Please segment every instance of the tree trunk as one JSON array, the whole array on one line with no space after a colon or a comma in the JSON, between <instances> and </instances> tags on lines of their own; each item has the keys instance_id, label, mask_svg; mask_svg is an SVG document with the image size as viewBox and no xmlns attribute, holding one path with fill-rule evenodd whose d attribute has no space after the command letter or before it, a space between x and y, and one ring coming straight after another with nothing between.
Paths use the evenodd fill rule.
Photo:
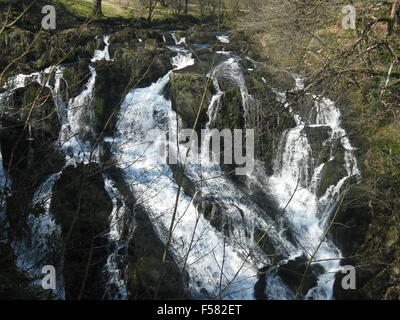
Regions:
<instances>
[{"instance_id":1,"label":"tree trunk","mask_svg":"<svg viewBox=\"0 0 400 320\"><path fill-rule=\"evenodd\" d=\"M390 35L392 34L395 27L398 22L398 16L399 4L399 0L393 0L392 10L391 11L390 20L388 24L388 35Z\"/></svg>"},{"instance_id":2,"label":"tree trunk","mask_svg":"<svg viewBox=\"0 0 400 320\"><path fill-rule=\"evenodd\" d=\"M184 13L187 14L188 14L188 6L189 0L185 0L185 8Z\"/></svg>"},{"instance_id":3,"label":"tree trunk","mask_svg":"<svg viewBox=\"0 0 400 320\"><path fill-rule=\"evenodd\" d=\"M93 15L97 16L101 16L103 15L102 12L102 0L93 0Z\"/></svg>"}]
</instances>

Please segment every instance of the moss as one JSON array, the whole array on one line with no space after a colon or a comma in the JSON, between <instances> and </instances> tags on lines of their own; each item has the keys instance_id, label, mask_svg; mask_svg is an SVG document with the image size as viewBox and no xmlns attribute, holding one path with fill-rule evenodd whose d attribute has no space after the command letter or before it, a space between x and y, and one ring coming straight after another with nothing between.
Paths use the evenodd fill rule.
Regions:
<instances>
[{"instance_id":1,"label":"moss","mask_svg":"<svg viewBox=\"0 0 400 320\"><path fill-rule=\"evenodd\" d=\"M165 248L155 232L147 214L137 207L135 217L137 224L128 248L128 287L131 299L152 299L156 298L163 299L180 299L186 297L186 272L181 270L175 262L173 257L168 251L164 264L162 263Z\"/></svg>"},{"instance_id":2,"label":"moss","mask_svg":"<svg viewBox=\"0 0 400 320\"><path fill-rule=\"evenodd\" d=\"M372 139L371 144L371 149L368 154L365 161L368 176L373 177L377 175L384 176L386 180L390 180L394 183L400 183L400 127L398 124L393 124L379 129Z\"/></svg>"},{"instance_id":3,"label":"moss","mask_svg":"<svg viewBox=\"0 0 400 320\"><path fill-rule=\"evenodd\" d=\"M193 128L204 92L206 86L207 78L201 75L183 71L181 72L175 72L171 77L171 82L169 90L169 95L174 109L182 119L185 128ZM211 100L211 90L212 84L207 87L206 98L202 106L199 122L197 128L203 127L208 120L206 112Z\"/></svg>"},{"instance_id":4,"label":"moss","mask_svg":"<svg viewBox=\"0 0 400 320\"><path fill-rule=\"evenodd\" d=\"M63 75L65 80L68 85L64 90L65 96L72 98L77 96L83 91L84 87L91 75L89 68L89 60L82 59L77 63L75 63L64 70Z\"/></svg>"},{"instance_id":5,"label":"moss","mask_svg":"<svg viewBox=\"0 0 400 320\"><path fill-rule=\"evenodd\" d=\"M19 113L19 120L25 121L29 119L29 123L31 123L33 129L37 132L44 132L55 139L58 139L58 133L61 127L59 122L52 95L50 90L37 84L32 84L24 88L16 90L13 96L13 102L14 112ZM46 119L46 122L41 120Z\"/></svg>"},{"instance_id":6,"label":"moss","mask_svg":"<svg viewBox=\"0 0 400 320\"><path fill-rule=\"evenodd\" d=\"M400 286L394 286L389 288L388 288L385 294L384 299L385 300L400 300Z\"/></svg>"},{"instance_id":7,"label":"moss","mask_svg":"<svg viewBox=\"0 0 400 320\"><path fill-rule=\"evenodd\" d=\"M396 225L392 225L386 233L385 238L386 236L385 243L386 247L388 248L398 243L399 241L399 231Z\"/></svg>"},{"instance_id":8,"label":"moss","mask_svg":"<svg viewBox=\"0 0 400 320\"><path fill-rule=\"evenodd\" d=\"M347 176L346 170L344 166L344 154L340 151L334 158L333 160L326 163L321 172L320 181L317 190L317 196L322 197L326 192L330 186L335 185L343 178Z\"/></svg>"},{"instance_id":9,"label":"moss","mask_svg":"<svg viewBox=\"0 0 400 320\"><path fill-rule=\"evenodd\" d=\"M219 130L228 129L232 130L244 128L244 118L242 100L242 96L239 88L226 84L227 88L220 87L225 92L221 99L221 107L216 118L216 126Z\"/></svg>"}]
</instances>

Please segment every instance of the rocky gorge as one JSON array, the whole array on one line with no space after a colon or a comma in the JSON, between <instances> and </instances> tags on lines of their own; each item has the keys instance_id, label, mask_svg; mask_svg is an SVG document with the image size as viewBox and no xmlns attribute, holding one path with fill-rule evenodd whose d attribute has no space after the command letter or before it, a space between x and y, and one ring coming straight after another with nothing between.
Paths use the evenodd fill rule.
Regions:
<instances>
[{"instance_id":1,"label":"rocky gorge","mask_svg":"<svg viewBox=\"0 0 400 320\"><path fill-rule=\"evenodd\" d=\"M117 21L114 25L99 23L83 25L65 13L57 31L35 33L35 15L0 36L2 80L0 91L1 125L1 197L0 230L1 272L7 280L1 284L0 295L17 298L68 299L335 299L367 298L375 276L389 277L378 266L373 270L360 268L357 290L344 291L341 287L343 265L358 265L362 258L355 256L359 247L368 245L370 221L367 202L355 203L363 176L362 155L346 130L350 129L344 118L346 101L332 101L328 97L304 90L307 79L275 70L263 57L250 35L212 23L205 24L190 16L153 23ZM185 163L184 156L189 151L186 141L177 141L179 160L175 165L157 163L157 147L160 137L147 135L151 130L178 131L183 128L206 129L255 129L255 170L248 175L238 176L232 173L238 166L211 163L205 153L200 153L200 164ZM43 265L54 265L57 271L57 289L49 292L40 287ZM386 235L388 256L398 240L394 230ZM9 66L12 56L18 56L18 62Z\"/></svg>"}]
</instances>

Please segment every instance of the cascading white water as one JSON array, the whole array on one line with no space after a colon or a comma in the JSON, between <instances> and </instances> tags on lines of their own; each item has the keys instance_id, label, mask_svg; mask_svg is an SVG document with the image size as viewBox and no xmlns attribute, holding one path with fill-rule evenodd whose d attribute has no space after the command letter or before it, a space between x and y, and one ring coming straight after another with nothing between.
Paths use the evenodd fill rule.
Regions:
<instances>
[{"instance_id":1,"label":"cascading white water","mask_svg":"<svg viewBox=\"0 0 400 320\"><path fill-rule=\"evenodd\" d=\"M357 167L357 161L353 153L353 149L344 129L340 127L340 111L331 100L315 96L311 96L315 102L314 108L317 114L315 123L308 119L306 124L298 115L294 114L297 126L286 131L282 138L274 168L274 174L270 179L270 188L282 207L286 211L284 219L288 221L300 245L292 254L292 259L303 254L309 258L315 253L314 260L326 260L319 263L324 269L325 273L319 276L317 287L310 290L305 298L322 299L333 299L333 286L336 272L341 269L340 265L341 253L329 238L325 238L325 233L332 218L332 211L335 207L342 187L347 179L354 176L359 177L360 173ZM321 126L329 128L331 133L329 139L323 143L331 146L334 139L339 139L345 150L347 176L343 177L336 185L331 185L322 197L318 199L316 191L320 180L320 174L325 164L323 163L314 169L315 161L312 157L312 150L305 130L306 126L312 127ZM296 79L296 90L302 90L304 86L301 79ZM285 103L285 94L277 93L278 100Z\"/></svg>"},{"instance_id":2,"label":"cascading white water","mask_svg":"<svg viewBox=\"0 0 400 320\"><path fill-rule=\"evenodd\" d=\"M203 195L213 195L225 210L224 214L231 219L234 226L233 234L226 238L211 226L194 205L192 198L182 192L179 199L171 248L181 266L185 265L190 275L190 287L194 295L204 296L204 288L211 298L227 286L220 296L227 298L237 298L252 299L257 268L268 262L259 249L255 249L252 241L255 225L267 230L270 226L266 221L271 222L257 206L246 199L246 195L242 193L227 179L223 177L223 172L219 166L211 163L205 154L200 166L187 163L187 173L192 181L202 182L201 191ZM172 62L175 68L149 87L131 90L122 103L117 126L118 133L113 140L113 151L125 176L126 181L131 185L138 202L149 212L162 240L166 240L168 227L171 222L178 186L173 177L173 172L169 166L160 162L159 155L159 143L164 137L163 132L176 132L181 129L180 120L172 109L171 102L164 97L164 92L169 81L171 73L193 63L190 52L186 52L173 48L178 54L179 59L173 58ZM179 159L184 159L188 147L182 144L179 147ZM211 103L211 109L217 105L222 92L218 92ZM272 227L271 237L279 238ZM251 250L253 255L248 259L244 259ZM159 134L155 133L154 129L160 129ZM182 65L176 61L184 61ZM186 55L185 59L179 55Z\"/></svg>"},{"instance_id":3,"label":"cascading white water","mask_svg":"<svg viewBox=\"0 0 400 320\"><path fill-rule=\"evenodd\" d=\"M126 259L126 255L120 255L118 251L122 250L126 251L129 245L129 242L136 227L132 214L128 209L123 197L114 185L114 183L107 175L103 174L103 178L105 183L105 189L112 201L113 207L110 217L110 231L108 235L110 244L114 245L115 249L110 251L105 268L108 279L108 283L106 287L107 294L109 299L128 300L128 291L127 287L126 274L128 266ZM123 237L124 229L128 226L127 236ZM120 264L124 265L121 269Z\"/></svg>"},{"instance_id":4,"label":"cascading white water","mask_svg":"<svg viewBox=\"0 0 400 320\"><path fill-rule=\"evenodd\" d=\"M0 105L5 106L15 90L25 87L32 83L37 83L50 89L61 124L60 136L56 144L66 156L66 163L61 171L48 177L39 187L35 193L32 203L32 209L40 206L43 210L42 214L29 213L26 223L29 229L29 235L23 239L15 241L11 244L17 258L16 263L17 267L25 271L33 278L42 278L41 268L47 264L53 265L59 263L50 259L58 254L62 246L61 229L56 223L53 215L50 211L50 205L54 186L66 166L83 162L97 161L96 154L85 140L87 136L93 136L94 131L92 126L94 122L93 100L96 72L94 66L89 66L91 76L82 93L65 104L61 90L61 84L63 80L63 67L53 66L47 68L41 72L37 72L27 75L20 74L10 78L2 88L6 91L0 95ZM95 62L101 60L111 60L108 51L109 43L109 36L104 37L105 46L104 50L96 50L91 61ZM57 289L53 294L58 299L65 299L62 271L58 270ZM40 287L42 282L38 279L34 284ZM50 81L53 75L54 83ZM6 177L2 170L2 177Z\"/></svg>"},{"instance_id":5,"label":"cascading white water","mask_svg":"<svg viewBox=\"0 0 400 320\"><path fill-rule=\"evenodd\" d=\"M248 120L250 111L249 109L252 102L254 102L253 98L250 94L246 86L245 79L242 70L242 68L239 63L240 59L237 55L229 52L218 52L227 57L227 60L221 63L215 68L210 76L219 80L224 80L232 83L238 87L240 91L242 98L243 110L244 114L245 126L246 128Z\"/></svg>"},{"instance_id":6,"label":"cascading white water","mask_svg":"<svg viewBox=\"0 0 400 320\"><path fill-rule=\"evenodd\" d=\"M220 100L222 97L224 93L220 88L218 80L216 77L212 78L214 89L216 92L213 96L211 100L211 102L207 110L208 121L206 125L206 129L210 129L212 128L218 113L220 104Z\"/></svg>"},{"instance_id":7,"label":"cascading white water","mask_svg":"<svg viewBox=\"0 0 400 320\"><path fill-rule=\"evenodd\" d=\"M182 191L179 198L172 242L170 248L179 266L185 267L190 277L190 291L196 297L219 297L227 299L252 299L258 269L271 263L270 259L255 243L254 230L268 230L268 240L274 242L272 246L292 259L315 249L323 236L341 188L350 176L360 176L352 147L344 129L340 125L340 111L330 100L314 98L317 117L314 123L304 122L295 113L296 127L287 131L282 138L272 177L266 178L265 174L256 172L247 179L268 180L268 188L274 194L282 208L286 208L284 218L300 245L294 244L286 238L279 224L274 224L273 219L248 197L248 193L240 188L229 179L219 165L210 161L207 146L203 145L194 165L186 156L189 146L179 141L178 162L186 165L185 174L198 190L193 198ZM192 52L186 48L186 38L180 39L172 32L175 46L167 46L178 54L171 61L173 69L147 88L134 89L126 95L119 111L116 136L108 139L118 168L123 171L125 180L140 205L146 209L162 241L166 242L178 191L178 184L170 166L160 162L159 145L164 142L166 132L179 132L182 128L181 121L164 95L172 73L195 64ZM91 64L90 71L91 75L82 93L65 103L61 89L63 78L63 67L49 68L42 72L29 75L19 75L9 80L4 87L5 93L0 94L0 102L2 106L15 90L34 82L47 86L52 92L62 126L58 144L67 157L65 166L78 163L99 162L99 150L92 147L94 115L93 108L96 68ZM45 241L51 236L61 244L60 228L56 224L50 211L52 189L62 172L49 177L35 193L34 204L39 204L45 212L37 217L30 213L28 221L33 241L29 243L25 240L13 246L19 257L17 265L25 270L50 255L48 248L57 248ZM118 253L119 249L128 247L129 237L122 238L122 220L131 215L122 196L109 176L103 174L105 189L114 205L110 217L110 227L109 240L115 247L108 256L105 271L108 276L108 285L117 289L107 293L109 299L126 299L128 295L126 279L126 264ZM330 128L330 136L326 143L331 145L333 140L339 139L344 149L347 175L334 186L330 186L324 196L318 198L316 192L325 163L314 168L315 163L309 141L305 131L306 126L324 126ZM221 52L222 60L210 73L215 91L207 111L208 118L207 129L212 129L224 94L219 81L224 80L238 87L241 93L246 124L253 100L247 88L239 57L229 52ZM340 269L339 260L320 262L327 273L319 276L317 287L308 291L307 298L332 299L334 272ZM228 234L218 231L204 216L198 203L201 198L212 199L212 211L220 210L219 214L232 226ZM272 276L268 278L267 294L270 299L291 299L295 296L279 277ZM329 239L324 242L314 259L341 258L341 253ZM111 60L108 49L110 38L105 36L105 49L96 51L91 61ZM65 298L61 276L57 298ZM230 42L228 35L217 35L218 40L225 44ZM54 85L45 79L54 72ZM135 227L132 216L129 225L131 235ZM278 93L278 98L284 102L285 96ZM299 79L297 89L302 89L302 83ZM34 244L39 251L31 248Z\"/></svg>"},{"instance_id":8,"label":"cascading white water","mask_svg":"<svg viewBox=\"0 0 400 320\"><path fill-rule=\"evenodd\" d=\"M54 184L58 180L60 173L51 175L36 191L32 203L32 207L36 210L44 210L39 214L30 213L27 218L27 222L30 232L29 236L23 239L16 241L12 244L16 258L16 264L18 268L27 272L33 278L40 279L33 283L41 288L41 279L43 276L41 272L41 268L46 265L58 265L58 260L54 258L62 248L61 229L56 223L53 215L50 211L50 206ZM62 272L58 272L57 279L56 290L51 293L58 299L65 299L64 283Z\"/></svg>"}]
</instances>

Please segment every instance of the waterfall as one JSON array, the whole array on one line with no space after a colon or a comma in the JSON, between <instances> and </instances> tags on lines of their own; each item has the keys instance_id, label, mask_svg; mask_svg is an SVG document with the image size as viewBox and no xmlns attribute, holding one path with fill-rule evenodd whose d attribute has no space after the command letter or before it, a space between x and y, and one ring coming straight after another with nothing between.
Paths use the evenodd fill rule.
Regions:
<instances>
[{"instance_id":1,"label":"waterfall","mask_svg":"<svg viewBox=\"0 0 400 320\"><path fill-rule=\"evenodd\" d=\"M170 250L177 265L189 274L189 292L196 298L254 299L253 293L259 270L265 266L282 265L295 258L313 253L323 238L346 181L352 177L361 178L351 142L341 124L340 109L329 99L308 94L314 101L309 119L304 119L290 107L296 126L283 132L273 166L273 176L268 176L263 169L264 164L259 162L254 173L245 177L246 183L256 186L266 195L272 195L284 213L282 219L276 223L275 218L252 199L249 185L234 182L220 165L211 161L205 138L201 145L201 152L193 158L189 152L190 144L179 140L170 146L170 152L177 154L178 166L168 165L166 153L160 161L160 146L164 145L166 134L172 135L182 130L182 121L165 95L172 73L193 66L196 62L185 38L178 39L177 33L171 32L175 45L166 45L177 54L171 60L172 69L148 87L132 89L125 97L118 111L115 136L104 141L96 142L94 127L95 119L94 108L96 77L96 62L103 60L112 61L109 52L110 36L104 36L104 50L95 50L89 66L90 75L81 93L67 102L61 88L66 82L63 76L66 66L55 66L27 75L17 75L6 82L0 95L0 105L6 105L15 90L36 82L50 89L62 125L56 147L65 155L65 162L61 171L50 176L36 189L31 208L41 207L42 214L30 213L27 219L30 236L14 243L12 248L18 257L16 266L36 277L41 275L35 267L45 261L50 264L62 245L61 229L55 221L50 205L54 186L67 166L94 162L102 164L101 145L109 145L116 168L122 172L124 182L140 207L144 208L161 240L166 244L179 187L176 178L176 167L185 166L184 174L193 187L193 193L182 190L179 197ZM107 280L106 297L110 299L128 299L127 272L127 249L133 233L136 229L135 214L111 175L103 172L104 187L112 202L112 211L109 218L109 250L104 270ZM251 127L250 116L256 101L247 87L241 58L233 52L217 51L218 62L207 76L211 79L214 91L206 111L208 119L204 129L213 129L225 93L222 81L239 88L246 127ZM304 298L317 299L332 299L335 274L340 268L341 252L328 237L315 255L315 260L338 259L317 263L323 270L318 276L317 286L310 289ZM338 140L343 149L346 175L335 185L330 186L322 196L317 195L324 167L336 157L334 145ZM326 128L329 137L322 144L330 150L330 160L320 164L313 156L312 144L307 133L308 128ZM269 299L294 299L296 295L279 275L268 273L266 294ZM0 180L2 191L0 219L4 218L5 195L12 186L7 178L0 157ZM257 231L266 232L269 249L256 245ZM55 298L65 298L62 273ZM289 107L285 94L275 90L277 100ZM229 36L217 33L216 38L224 45L231 42ZM297 77L295 91L304 90L303 81ZM211 220L218 216L220 225ZM271 257L279 255L278 262Z\"/></svg>"},{"instance_id":2,"label":"waterfall","mask_svg":"<svg viewBox=\"0 0 400 320\"><path fill-rule=\"evenodd\" d=\"M190 275L190 290L195 295L213 297L228 285L228 289L222 291L222 298L252 299L257 269L268 261L258 249L254 249L252 239L255 226L267 230L271 225L271 220L254 204L246 200L246 195L235 188L224 175L222 169L210 163L205 156L200 165L187 164L187 172L189 179L202 185L201 194L215 197L215 203L219 202L234 225L233 234L227 238L215 230L199 211L195 204L196 196L192 197L182 192L178 204L172 244L172 251L181 265L185 265ZM122 104L118 119L117 129L118 133L113 140L113 152L118 161L118 167L124 172L125 178L140 204L144 206L149 213L161 237L165 242L171 220L178 188L171 169L167 164L160 164L158 150L159 141L163 141L165 132L177 132L180 128L180 119L172 109L171 102L164 97L164 92L169 81L171 73L182 68L173 57L172 62L175 68L147 88L134 89L128 93ZM179 159L184 159L188 147L180 143L179 150ZM213 98L210 109L217 105L222 91ZM273 227L270 234L278 243L279 237ZM175 49L179 55L184 54L189 61L190 54ZM221 265L225 276L221 278ZM156 127L161 134L154 134ZM250 258L244 259L251 252Z\"/></svg>"},{"instance_id":3,"label":"waterfall","mask_svg":"<svg viewBox=\"0 0 400 320\"><path fill-rule=\"evenodd\" d=\"M215 76L212 78L214 89L216 92L213 96L210 104L207 110L207 114L209 119L207 124L206 125L206 129L211 129L216 119L219 109L220 104L220 100L222 97L224 93L220 88L218 80Z\"/></svg>"},{"instance_id":4,"label":"waterfall","mask_svg":"<svg viewBox=\"0 0 400 320\"><path fill-rule=\"evenodd\" d=\"M39 279L33 283L40 288L42 275L41 268L46 265L51 265L58 266L58 253L62 250L61 228L56 223L53 215L50 211L50 206L54 184L58 179L61 173L57 173L50 176L36 191L32 203L32 209L43 211L39 214L31 212L27 218L27 224L29 228L29 236L16 241L12 244L16 258L16 264L18 268L27 272L31 278L35 278ZM52 293L56 299L65 299L64 284L62 272L58 269L56 291Z\"/></svg>"},{"instance_id":5,"label":"waterfall","mask_svg":"<svg viewBox=\"0 0 400 320\"><path fill-rule=\"evenodd\" d=\"M40 72L35 72L29 75L19 74L9 79L3 87L4 93L0 94L0 101L1 107L9 102L12 95L17 89L25 87L32 83L37 83L50 89L61 124L60 136L56 144L65 155L66 163L60 172L53 174L44 181L35 192L32 202L31 211L36 210L40 207L43 211L39 214L32 212L28 215L26 223L28 227L29 235L21 240L16 240L11 244L17 258L16 263L17 267L26 272L33 278L39 279L32 284L41 287L41 267L47 264L58 266L58 262L56 258L61 251L62 245L61 228L56 223L53 215L50 211L50 206L54 186L60 177L63 171L68 165L83 162L89 162L97 159L87 141L88 137L93 136L94 131L92 126L94 122L93 99L95 85L96 73L94 66L89 66L91 75L82 93L65 104L60 84L64 81L63 75L64 67L60 66L51 66ZM91 61L111 60L108 51L110 36L104 36L105 48L102 50L96 50ZM53 294L56 299L65 299L63 274L57 269L57 289ZM2 179L7 176L1 169L1 178L5 187L10 188L7 180ZM50 81L54 76L54 84ZM3 168L1 160L1 168Z\"/></svg>"},{"instance_id":6,"label":"waterfall","mask_svg":"<svg viewBox=\"0 0 400 320\"><path fill-rule=\"evenodd\" d=\"M91 58L91 62L102 61L100 60L112 61L112 59L110 57L109 51L110 39L110 35L105 35L103 38L103 40L105 44L105 46L103 50L96 50L92 59Z\"/></svg>"},{"instance_id":7,"label":"waterfall","mask_svg":"<svg viewBox=\"0 0 400 320\"><path fill-rule=\"evenodd\" d=\"M243 107L244 117L245 123L245 127L247 127L249 118L250 110L251 105L254 101L253 97L250 95L247 87L241 65L240 64L240 58L236 55L230 52L219 52L219 54L227 58L226 60L221 63L215 68L210 76L219 80L227 81L233 84L239 88L241 94Z\"/></svg>"},{"instance_id":8,"label":"waterfall","mask_svg":"<svg viewBox=\"0 0 400 320\"><path fill-rule=\"evenodd\" d=\"M103 174L103 178L105 182L105 188L112 201L113 207L110 217L110 231L108 235L110 246L115 248L108 251L110 251L105 268L106 274L109 280L106 289L108 298L114 300L128 300L128 291L127 287L126 274L128 266L126 253L133 233L136 227L132 212L130 212L122 196L114 185L114 183L107 175ZM125 226L128 226L127 236L124 235L124 230ZM119 251L124 251L124 254L120 254Z\"/></svg>"},{"instance_id":9,"label":"waterfall","mask_svg":"<svg viewBox=\"0 0 400 320\"><path fill-rule=\"evenodd\" d=\"M335 273L341 270L340 263L342 256L340 251L329 238L324 239L324 235L332 217L332 213L339 198L341 189L345 181L354 176L361 177L357 165L357 161L353 153L354 149L351 145L345 131L340 125L340 111L332 101L315 95L311 95L314 102L313 110L317 113L315 122L311 117L305 122L298 115L293 114L297 126L286 131L283 135L275 161L274 175L270 177L270 189L286 212L284 218L296 235L299 245L292 254L292 259L304 254L309 257L309 254L313 254L322 240L323 242L313 260L327 260L318 264L324 268L324 273L319 276L317 287L310 290L305 298L322 299L332 299ZM323 196L319 198L316 193L317 187L320 181L320 174L325 164L324 162L314 169L315 160L312 156L312 150L305 130L306 126L311 127L326 127L330 129L330 137L322 144L331 146L331 156L333 156L333 142L338 138L345 150L347 176L345 176L335 185L330 186ZM296 78L296 90L304 89L303 80ZM285 102L285 94L277 92L277 99L281 102Z\"/></svg>"}]
</instances>

